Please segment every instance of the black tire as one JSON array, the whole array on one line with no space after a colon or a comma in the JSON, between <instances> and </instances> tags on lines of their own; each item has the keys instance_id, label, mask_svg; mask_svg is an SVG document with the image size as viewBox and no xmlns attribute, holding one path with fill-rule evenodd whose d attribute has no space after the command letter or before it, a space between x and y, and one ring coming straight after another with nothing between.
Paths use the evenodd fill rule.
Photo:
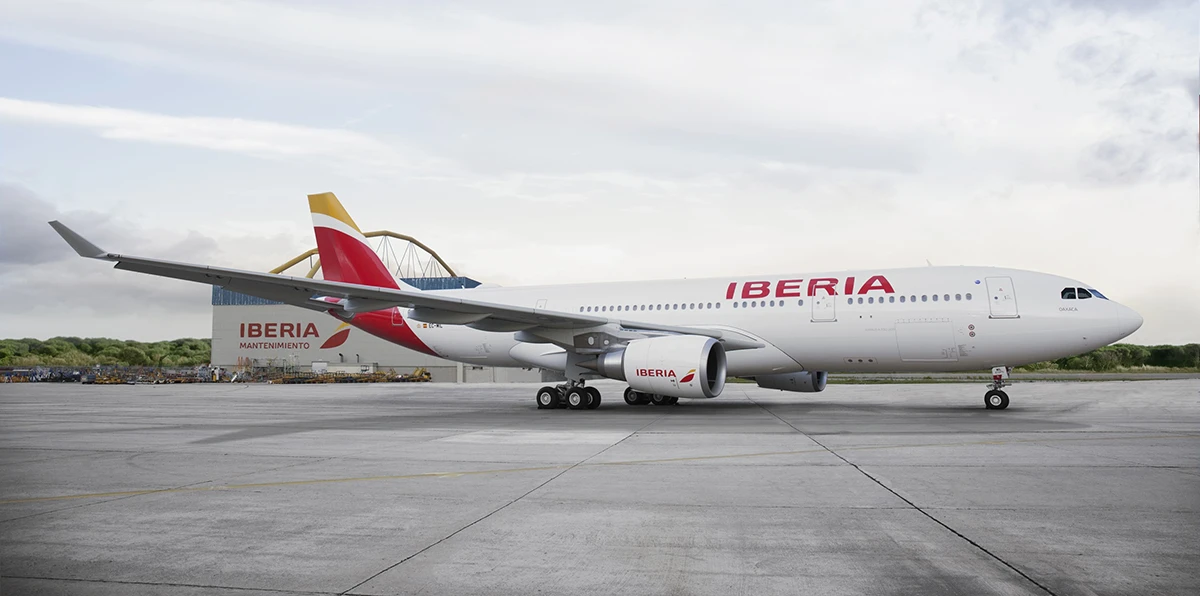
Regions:
<instances>
[{"instance_id":1,"label":"black tire","mask_svg":"<svg viewBox=\"0 0 1200 596\"><path fill-rule=\"evenodd\" d=\"M988 409L995 409L1002 410L1007 408L1009 404L1009 398L1004 391L994 389L987 392L984 397L985 407Z\"/></svg>"},{"instance_id":2,"label":"black tire","mask_svg":"<svg viewBox=\"0 0 1200 596\"><path fill-rule=\"evenodd\" d=\"M676 397L673 396L668 398L669 403L667 404L670 405L675 405L678 403L679 399L680 398Z\"/></svg>"},{"instance_id":3,"label":"black tire","mask_svg":"<svg viewBox=\"0 0 1200 596\"><path fill-rule=\"evenodd\" d=\"M577 387L569 390L566 395L567 407L573 410L581 410L587 408L591 400L591 396L586 389Z\"/></svg>"},{"instance_id":4,"label":"black tire","mask_svg":"<svg viewBox=\"0 0 1200 596\"><path fill-rule=\"evenodd\" d=\"M601 395L597 388L591 387L585 388L591 397L591 400L586 408L590 410L598 408L601 403Z\"/></svg>"},{"instance_id":5,"label":"black tire","mask_svg":"<svg viewBox=\"0 0 1200 596\"><path fill-rule=\"evenodd\" d=\"M624 398L625 402L629 405L641 405L639 401L639 394L631 388L627 388L624 392Z\"/></svg>"},{"instance_id":6,"label":"black tire","mask_svg":"<svg viewBox=\"0 0 1200 596\"><path fill-rule=\"evenodd\" d=\"M558 407L560 398L560 394L556 388L547 386L542 388L537 392L536 397L537 405L538 409L554 409Z\"/></svg>"},{"instance_id":7,"label":"black tire","mask_svg":"<svg viewBox=\"0 0 1200 596\"><path fill-rule=\"evenodd\" d=\"M654 394L650 395L650 400L653 405L662 406L671 405L669 396Z\"/></svg>"}]
</instances>

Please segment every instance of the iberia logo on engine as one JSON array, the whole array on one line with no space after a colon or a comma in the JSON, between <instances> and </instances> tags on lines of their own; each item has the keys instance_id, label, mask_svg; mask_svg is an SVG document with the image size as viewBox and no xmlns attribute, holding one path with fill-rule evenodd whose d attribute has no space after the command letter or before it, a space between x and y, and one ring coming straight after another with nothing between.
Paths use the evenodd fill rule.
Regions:
<instances>
[{"instance_id":1,"label":"iberia logo on engine","mask_svg":"<svg viewBox=\"0 0 1200 596\"><path fill-rule=\"evenodd\" d=\"M304 339L312 337L320 338L319 331L314 323L273 323L241 323L239 329L239 337L246 338L280 339L287 338ZM241 341L239 348L244 349L309 349L312 345L306 341L257 341L253 342ZM338 326L333 334L321 344L320 349L326 349L340 346L345 343L348 338L350 330L349 324L343 322Z\"/></svg>"}]
</instances>

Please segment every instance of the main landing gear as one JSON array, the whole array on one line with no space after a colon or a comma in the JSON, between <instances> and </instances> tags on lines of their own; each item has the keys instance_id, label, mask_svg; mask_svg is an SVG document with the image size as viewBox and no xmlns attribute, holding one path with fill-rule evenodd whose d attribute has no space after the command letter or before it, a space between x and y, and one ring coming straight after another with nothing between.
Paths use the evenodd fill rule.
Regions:
<instances>
[{"instance_id":1,"label":"main landing gear","mask_svg":"<svg viewBox=\"0 0 1200 596\"><path fill-rule=\"evenodd\" d=\"M567 408L575 410L596 409L602 402L600 391L593 387L585 387L581 381L555 386L547 386L539 389L536 397L538 409L546 409Z\"/></svg>"},{"instance_id":2,"label":"main landing gear","mask_svg":"<svg viewBox=\"0 0 1200 596\"><path fill-rule=\"evenodd\" d=\"M651 404L660 406L673 405L677 403L679 398L667 396L637 392L628 387L624 393L624 399L627 404L637 406Z\"/></svg>"}]
</instances>

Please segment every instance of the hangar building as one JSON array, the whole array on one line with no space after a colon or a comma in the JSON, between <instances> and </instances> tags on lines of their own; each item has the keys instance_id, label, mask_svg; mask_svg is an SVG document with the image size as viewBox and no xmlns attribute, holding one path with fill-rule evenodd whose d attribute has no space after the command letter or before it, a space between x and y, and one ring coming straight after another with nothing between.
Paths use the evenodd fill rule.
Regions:
<instances>
[{"instance_id":1,"label":"hangar building","mask_svg":"<svg viewBox=\"0 0 1200 596\"><path fill-rule=\"evenodd\" d=\"M387 371L402 374L421 368L429 369L433 382L536 382L542 379L540 370L483 367L459 363L416 352L365 333L327 314L214 287L212 293L213 317L212 348L213 364L231 370L263 370L353 372ZM375 231L363 235L380 240L375 249L389 269L406 283L424 290L478 287L479 282L456 274L437 254L414 238L387 231ZM315 247L274 269L271 273L284 273L302 264L307 266L307 277L313 278L321 271Z\"/></svg>"}]
</instances>

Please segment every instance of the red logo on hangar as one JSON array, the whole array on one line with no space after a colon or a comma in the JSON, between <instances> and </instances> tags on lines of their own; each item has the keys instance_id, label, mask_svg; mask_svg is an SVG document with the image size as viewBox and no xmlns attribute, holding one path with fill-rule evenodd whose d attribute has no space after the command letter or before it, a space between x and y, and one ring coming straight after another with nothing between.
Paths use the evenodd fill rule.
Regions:
<instances>
[{"instance_id":1,"label":"red logo on hangar","mask_svg":"<svg viewBox=\"0 0 1200 596\"><path fill-rule=\"evenodd\" d=\"M273 323L242 323L239 330L241 338L264 338L268 339L283 338L298 338L321 337L315 323ZM351 328L349 324L343 322L336 328L334 332L319 348L324 349L339 347L347 341Z\"/></svg>"}]
</instances>

